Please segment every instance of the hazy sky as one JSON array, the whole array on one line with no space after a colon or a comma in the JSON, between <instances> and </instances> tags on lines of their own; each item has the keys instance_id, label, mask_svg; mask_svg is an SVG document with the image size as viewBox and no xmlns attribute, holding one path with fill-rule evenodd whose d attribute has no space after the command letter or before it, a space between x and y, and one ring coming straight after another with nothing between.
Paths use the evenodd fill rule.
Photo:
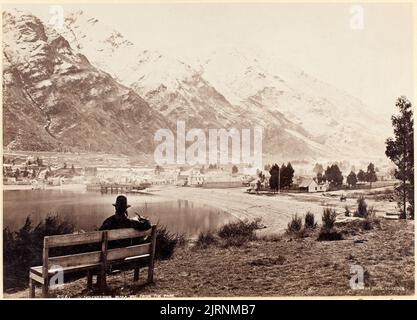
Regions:
<instances>
[{"instance_id":1,"label":"hazy sky","mask_svg":"<svg viewBox=\"0 0 417 320\"><path fill-rule=\"evenodd\" d=\"M145 49L155 49L170 53L178 58L196 55L203 50L214 50L223 44L257 48L299 67L318 78L354 95L362 100L376 111L391 114L394 110L395 97L405 95L412 99L412 8L410 4L363 4L363 29L355 30L351 28L351 4L281 4L159 4L81 5L63 6L67 11L80 9L117 29L128 38ZM48 16L48 6L21 6L39 15Z\"/></svg>"}]
</instances>

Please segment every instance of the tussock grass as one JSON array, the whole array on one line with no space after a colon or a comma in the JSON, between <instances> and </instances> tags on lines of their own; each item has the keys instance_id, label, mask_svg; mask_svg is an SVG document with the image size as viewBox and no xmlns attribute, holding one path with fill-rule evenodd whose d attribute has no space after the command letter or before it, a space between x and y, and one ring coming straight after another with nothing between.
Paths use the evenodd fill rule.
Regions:
<instances>
[{"instance_id":1,"label":"tussock grass","mask_svg":"<svg viewBox=\"0 0 417 320\"><path fill-rule=\"evenodd\" d=\"M196 243L196 247L201 248L206 248L212 245L216 245L218 242L218 240L215 235L211 232L209 232L205 233L201 232L198 237Z\"/></svg>"},{"instance_id":2,"label":"tussock grass","mask_svg":"<svg viewBox=\"0 0 417 320\"><path fill-rule=\"evenodd\" d=\"M240 238L247 238L248 240L252 240L256 238L255 231L256 230L261 228L260 221L262 220L258 219L257 220L251 221L246 220L235 222L231 222L222 226L218 232L218 236L223 239Z\"/></svg>"},{"instance_id":3,"label":"tussock grass","mask_svg":"<svg viewBox=\"0 0 417 320\"><path fill-rule=\"evenodd\" d=\"M305 216L304 223L304 227L307 229L315 229L317 227L317 223L315 221L315 216L311 212L307 212Z\"/></svg>"},{"instance_id":4,"label":"tussock grass","mask_svg":"<svg viewBox=\"0 0 417 320\"><path fill-rule=\"evenodd\" d=\"M156 247L155 258L162 260L170 259L173 255L176 247L179 246L184 245L186 241L184 235L173 233L167 230L166 226L158 226L156 232Z\"/></svg>"},{"instance_id":5,"label":"tussock grass","mask_svg":"<svg viewBox=\"0 0 417 320\"><path fill-rule=\"evenodd\" d=\"M297 214L293 216L291 220L288 224L286 231L287 234L298 234L302 229L302 218L297 216Z\"/></svg>"},{"instance_id":6,"label":"tussock grass","mask_svg":"<svg viewBox=\"0 0 417 320\"><path fill-rule=\"evenodd\" d=\"M261 219L257 219L253 221L243 220L234 222L230 222L224 225L215 233L212 232L200 233L197 239L195 247L198 248L207 248L211 246L217 246L225 248L234 247L239 247L243 246L251 241L256 240L257 238L255 231L261 228Z\"/></svg>"},{"instance_id":7,"label":"tussock grass","mask_svg":"<svg viewBox=\"0 0 417 320\"><path fill-rule=\"evenodd\" d=\"M334 228L334 227L336 220L336 215L337 217L336 211L329 208L325 208L323 211L322 220L322 227L321 229L317 240L322 241L334 241L341 240L343 239L342 234Z\"/></svg>"}]
</instances>

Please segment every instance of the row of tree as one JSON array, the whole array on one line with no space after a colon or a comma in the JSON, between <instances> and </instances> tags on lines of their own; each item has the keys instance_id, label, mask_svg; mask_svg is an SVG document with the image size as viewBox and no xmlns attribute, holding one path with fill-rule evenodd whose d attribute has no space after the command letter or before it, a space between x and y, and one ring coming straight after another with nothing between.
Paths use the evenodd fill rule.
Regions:
<instances>
[{"instance_id":1,"label":"row of tree","mask_svg":"<svg viewBox=\"0 0 417 320\"><path fill-rule=\"evenodd\" d=\"M358 181L359 182L369 182L370 184L371 189L372 187L372 183L377 181L377 175L375 169L374 163L370 163L367 168L366 172L361 169L359 171L357 175L354 171L351 171L347 177L347 181L346 181L350 188L351 187L355 187Z\"/></svg>"},{"instance_id":2,"label":"row of tree","mask_svg":"<svg viewBox=\"0 0 417 320\"><path fill-rule=\"evenodd\" d=\"M326 171L321 164L316 164L314 170L318 183L329 182L333 186L338 187L342 185L344 178L342 172L339 167L337 163L327 166ZM346 183L351 187L356 185L358 181L361 182L370 182L371 186L373 182L377 181L377 177L375 167L373 163L369 163L368 167L366 172L361 169L357 174L352 170L349 174L346 179Z\"/></svg>"},{"instance_id":3,"label":"row of tree","mask_svg":"<svg viewBox=\"0 0 417 320\"><path fill-rule=\"evenodd\" d=\"M289 161L287 165L283 164L282 164L280 168L277 164L272 165L270 168L269 172L270 174L269 185L272 190L276 191L279 189L285 188L289 188L293 183L294 174L294 170L290 162Z\"/></svg>"}]
</instances>

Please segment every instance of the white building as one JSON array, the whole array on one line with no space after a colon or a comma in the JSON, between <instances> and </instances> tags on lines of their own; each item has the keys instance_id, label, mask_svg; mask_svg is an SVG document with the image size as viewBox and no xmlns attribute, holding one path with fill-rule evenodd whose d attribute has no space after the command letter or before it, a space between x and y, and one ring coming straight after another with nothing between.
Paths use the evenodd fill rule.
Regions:
<instances>
[{"instance_id":1,"label":"white building","mask_svg":"<svg viewBox=\"0 0 417 320\"><path fill-rule=\"evenodd\" d=\"M310 192L308 193L315 192L323 192L328 190L329 189L329 185L327 182L325 183L318 184L316 180L312 179L304 179L299 186L299 189L305 191Z\"/></svg>"},{"instance_id":2,"label":"white building","mask_svg":"<svg viewBox=\"0 0 417 320\"><path fill-rule=\"evenodd\" d=\"M180 172L177 179L178 183L176 183L184 186L186 185L191 186L202 185L204 182L204 177L205 177L199 170L195 169L188 169L190 170Z\"/></svg>"}]
</instances>

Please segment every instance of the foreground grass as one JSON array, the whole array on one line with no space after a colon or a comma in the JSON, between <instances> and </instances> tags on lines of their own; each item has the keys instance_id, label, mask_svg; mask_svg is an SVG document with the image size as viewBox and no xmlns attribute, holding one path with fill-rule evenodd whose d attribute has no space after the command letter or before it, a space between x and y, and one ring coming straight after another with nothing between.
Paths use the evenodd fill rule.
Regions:
<instances>
[{"instance_id":1,"label":"foreground grass","mask_svg":"<svg viewBox=\"0 0 417 320\"><path fill-rule=\"evenodd\" d=\"M410 295L414 293L414 221L393 221L381 220L379 224L374 226L371 230L365 230L351 225L341 226L346 229L342 241L317 241L317 230L301 237L286 235L254 239L242 245L226 247L213 244L202 248L191 246L180 247L171 259L157 262L155 270L155 284L143 285L146 275L146 268L142 272L139 284L132 283L133 272L126 272L108 276L108 296L161 297L218 296L314 296L371 295ZM96 295L95 290L87 292L85 278L65 285L63 289L51 291L53 297L75 297ZM365 271L365 290L352 290L349 285L351 265L361 265ZM5 298L27 297L27 291L22 291L13 295L6 295Z\"/></svg>"}]
</instances>

